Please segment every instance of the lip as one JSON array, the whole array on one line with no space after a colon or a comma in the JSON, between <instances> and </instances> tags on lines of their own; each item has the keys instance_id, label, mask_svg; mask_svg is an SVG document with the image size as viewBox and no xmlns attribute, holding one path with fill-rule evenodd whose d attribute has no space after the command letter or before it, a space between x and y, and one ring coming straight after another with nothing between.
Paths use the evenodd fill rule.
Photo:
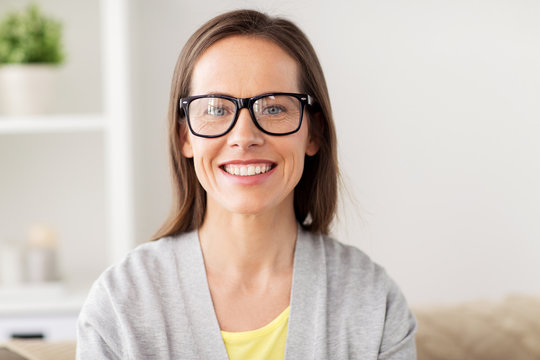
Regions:
<instances>
[{"instance_id":1,"label":"lip","mask_svg":"<svg viewBox=\"0 0 540 360\"><path fill-rule=\"evenodd\" d=\"M251 159L247 160L234 160L223 162L218 165L221 168L229 164L236 165L240 165L261 164L269 164L275 167L276 163L272 161L264 159Z\"/></svg>"}]
</instances>

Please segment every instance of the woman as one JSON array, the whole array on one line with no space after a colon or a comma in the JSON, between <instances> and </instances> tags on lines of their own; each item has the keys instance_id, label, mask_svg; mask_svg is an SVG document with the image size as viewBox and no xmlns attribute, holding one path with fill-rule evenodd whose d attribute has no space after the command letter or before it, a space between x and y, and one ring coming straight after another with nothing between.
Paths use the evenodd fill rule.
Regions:
<instances>
[{"instance_id":1,"label":"woman","mask_svg":"<svg viewBox=\"0 0 540 360\"><path fill-rule=\"evenodd\" d=\"M324 76L314 51L304 34L289 21L269 17L254 11L234 11L214 18L200 28L189 40L181 53L174 73L169 111L171 156L176 203L171 216L153 241L132 251L123 262L107 270L94 285L79 318L78 358L83 359L364 359L415 359L414 335L416 324L400 291L383 270L360 251L327 237L336 206L338 176L335 133Z\"/></svg>"}]
</instances>

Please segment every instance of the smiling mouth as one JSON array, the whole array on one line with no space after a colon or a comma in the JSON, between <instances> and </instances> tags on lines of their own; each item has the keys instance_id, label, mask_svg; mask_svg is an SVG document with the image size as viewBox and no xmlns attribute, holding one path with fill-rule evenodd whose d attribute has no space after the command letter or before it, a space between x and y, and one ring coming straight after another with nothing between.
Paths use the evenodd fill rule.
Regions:
<instances>
[{"instance_id":1,"label":"smiling mouth","mask_svg":"<svg viewBox=\"0 0 540 360\"><path fill-rule=\"evenodd\" d=\"M241 176L251 176L263 174L273 169L277 164L263 163L265 164L252 164L246 165L232 164L228 164L221 166L224 171L232 175Z\"/></svg>"}]
</instances>

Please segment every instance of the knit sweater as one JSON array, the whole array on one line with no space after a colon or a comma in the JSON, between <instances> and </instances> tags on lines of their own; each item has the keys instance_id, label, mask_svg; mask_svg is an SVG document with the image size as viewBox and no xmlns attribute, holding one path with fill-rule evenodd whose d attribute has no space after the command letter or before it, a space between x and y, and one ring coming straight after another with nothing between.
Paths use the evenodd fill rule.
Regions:
<instances>
[{"instance_id":1,"label":"knit sweater","mask_svg":"<svg viewBox=\"0 0 540 360\"><path fill-rule=\"evenodd\" d=\"M77 359L182 359L227 360L227 355L210 295L198 233L194 231L144 244L131 251L122 262L106 270L94 284L80 314L78 326ZM306 232L299 227L295 250L289 321L285 356L287 360L329 359L396 360L416 359L415 341L416 322L400 290L381 267L373 262L361 251L325 236Z\"/></svg>"}]
</instances>

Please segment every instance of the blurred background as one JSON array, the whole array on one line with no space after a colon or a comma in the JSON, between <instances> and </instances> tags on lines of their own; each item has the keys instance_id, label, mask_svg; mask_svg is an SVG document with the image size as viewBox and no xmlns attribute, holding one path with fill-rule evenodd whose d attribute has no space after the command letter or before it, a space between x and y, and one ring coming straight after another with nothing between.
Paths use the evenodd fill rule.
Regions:
<instances>
[{"instance_id":1,"label":"blurred background","mask_svg":"<svg viewBox=\"0 0 540 360\"><path fill-rule=\"evenodd\" d=\"M166 121L171 77L179 51L189 36L206 20L226 10L252 8L291 19L303 29L318 52L327 80L338 134L340 163L344 184L341 208L332 233L341 241L358 246L384 267L398 283L412 305L435 304L500 297L515 293L540 294L540 24L540 3L534 0L362 1L171 1L99 1L39 0L40 10L62 22L65 60L57 71L56 90L49 113L36 115L0 115L0 272L3 280L0 291L0 339L8 338L15 332L47 332L50 339L75 336L72 326L89 286L102 271L136 245L147 241L165 220L171 203L167 147ZM28 281L28 266L29 253L36 241L55 253L57 275L38 281ZM0 0L0 16L31 3L25 0Z\"/></svg>"}]
</instances>

